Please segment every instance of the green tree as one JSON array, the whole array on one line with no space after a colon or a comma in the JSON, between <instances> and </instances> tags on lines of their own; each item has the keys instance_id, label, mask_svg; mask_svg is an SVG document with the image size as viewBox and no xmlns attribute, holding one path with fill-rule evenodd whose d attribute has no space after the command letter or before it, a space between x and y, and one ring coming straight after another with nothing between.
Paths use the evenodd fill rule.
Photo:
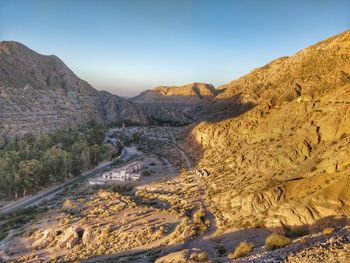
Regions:
<instances>
[{"instance_id":1,"label":"green tree","mask_svg":"<svg viewBox=\"0 0 350 263\"><path fill-rule=\"evenodd\" d=\"M87 142L85 141L78 141L73 144L71 148L72 158L72 173L75 175L79 175L81 171L82 170L88 168L90 165L90 155L85 153L90 151ZM87 157L85 156L88 155Z\"/></svg>"},{"instance_id":2,"label":"green tree","mask_svg":"<svg viewBox=\"0 0 350 263\"><path fill-rule=\"evenodd\" d=\"M95 144L89 147L90 155L90 161L91 165L95 166L96 165L101 161L101 147L99 145Z\"/></svg>"},{"instance_id":3,"label":"green tree","mask_svg":"<svg viewBox=\"0 0 350 263\"><path fill-rule=\"evenodd\" d=\"M23 196L25 196L28 190L28 189L33 190L34 190L38 189L41 185L41 179L42 179L41 175L42 167L41 163L37 160L36 159L33 159L29 160L20 161L19 166L18 174L20 178L19 181L23 190Z\"/></svg>"},{"instance_id":4,"label":"green tree","mask_svg":"<svg viewBox=\"0 0 350 263\"><path fill-rule=\"evenodd\" d=\"M6 189L7 191L9 196L13 196L18 197L18 192L20 187L16 178L18 175L18 165L21 159L18 152L16 151L6 151L2 156L0 160L0 169L1 187L3 187L5 191Z\"/></svg>"},{"instance_id":5,"label":"green tree","mask_svg":"<svg viewBox=\"0 0 350 263\"><path fill-rule=\"evenodd\" d=\"M72 163L72 155L69 153L55 146L53 146L45 152L42 162L45 163L45 172L48 174L52 175L54 181L64 181L69 175L71 171Z\"/></svg>"},{"instance_id":6,"label":"green tree","mask_svg":"<svg viewBox=\"0 0 350 263\"><path fill-rule=\"evenodd\" d=\"M103 126L99 124L96 124L89 129L87 133L87 138L90 145L92 145L96 144L100 145L103 143L105 136L106 128Z\"/></svg>"}]
</instances>

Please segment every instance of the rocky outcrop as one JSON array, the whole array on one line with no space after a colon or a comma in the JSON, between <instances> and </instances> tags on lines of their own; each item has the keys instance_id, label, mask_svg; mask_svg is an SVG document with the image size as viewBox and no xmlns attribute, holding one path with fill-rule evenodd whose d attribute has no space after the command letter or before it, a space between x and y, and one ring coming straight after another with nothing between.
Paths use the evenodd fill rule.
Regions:
<instances>
[{"instance_id":1,"label":"rocky outcrop","mask_svg":"<svg viewBox=\"0 0 350 263\"><path fill-rule=\"evenodd\" d=\"M84 230L79 227L70 227L62 233L60 238L58 241L58 247L63 248L71 249L72 248L80 242L80 240L84 234Z\"/></svg>"},{"instance_id":2,"label":"rocky outcrop","mask_svg":"<svg viewBox=\"0 0 350 263\"><path fill-rule=\"evenodd\" d=\"M5 41L0 43L0 134L10 136L22 135L28 132L38 133L55 129L77 127L92 121L103 123L130 123L143 125L148 123L148 119L140 107L132 102L106 92L98 92L86 82L78 78L58 57L40 55L19 43Z\"/></svg>"}]
</instances>

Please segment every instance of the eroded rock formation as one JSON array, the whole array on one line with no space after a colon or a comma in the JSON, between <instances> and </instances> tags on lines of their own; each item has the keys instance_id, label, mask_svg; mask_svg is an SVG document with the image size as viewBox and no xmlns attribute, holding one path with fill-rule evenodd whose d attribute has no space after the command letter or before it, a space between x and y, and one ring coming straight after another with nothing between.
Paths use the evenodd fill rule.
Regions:
<instances>
[{"instance_id":1,"label":"eroded rock formation","mask_svg":"<svg viewBox=\"0 0 350 263\"><path fill-rule=\"evenodd\" d=\"M326 40L299 52L290 58L278 59L263 67L255 70L239 79L221 87L223 91L216 98L224 98L241 94L243 101L252 101L256 106L238 117L215 123L202 122L191 131L190 138L185 146L197 162L198 167L210 170L210 176L205 179L209 192L207 198L222 227L254 226L258 223L270 227L312 225L322 218L342 216L350 216L349 173L350 143L350 79L350 30Z\"/></svg>"}]
</instances>

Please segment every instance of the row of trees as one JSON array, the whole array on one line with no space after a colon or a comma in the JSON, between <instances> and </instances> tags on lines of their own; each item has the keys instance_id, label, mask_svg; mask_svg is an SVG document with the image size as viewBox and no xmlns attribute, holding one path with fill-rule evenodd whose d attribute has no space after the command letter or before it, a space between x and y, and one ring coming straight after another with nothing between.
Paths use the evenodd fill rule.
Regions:
<instances>
[{"instance_id":1,"label":"row of trees","mask_svg":"<svg viewBox=\"0 0 350 263\"><path fill-rule=\"evenodd\" d=\"M118 150L112 145L103 143L104 139L105 129L102 125L92 124L83 129L77 130L58 130L48 134L44 134L36 137L29 134L18 140L10 143L0 152L0 191L11 197L25 196L26 194L36 192L44 187L58 182L62 182L74 176L79 175L82 171L96 166L100 161L109 159L118 154Z\"/></svg>"}]
</instances>

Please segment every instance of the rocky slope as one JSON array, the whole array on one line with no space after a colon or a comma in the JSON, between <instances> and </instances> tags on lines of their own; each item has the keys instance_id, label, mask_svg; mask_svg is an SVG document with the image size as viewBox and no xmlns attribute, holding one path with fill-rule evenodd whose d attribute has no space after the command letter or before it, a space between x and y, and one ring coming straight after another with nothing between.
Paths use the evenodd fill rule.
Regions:
<instances>
[{"instance_id":1,"label":"rocky slope","mask_svg":"<svg viewBox=\"0 0 350 263\"><path fill-rule=\"evenodd\" d=\"M335 221L338 216L350 216L350 197L348 189L350 185L350 135L350 62L350 30L299 52L293 57L280 59L254 71L247 75L222 87L225 91L217 96L221 98L234 96L240 92L244 101L253 101L257 106L238 117L215 123L204 122L194 128L184 146L196 162L197 167L209 170L210 176L204 179L208 190L207 201L217 217L219 228L264 226L278 229L283 232L290 227L305 226L309 228L315 227L323 220Z\"/></svg>"},{"instance_id":2,"label":"rocky slope","mask_svg":"<svg viewBox=\"0 0 350 263\"><path fill-rule=\"evenodd\" d=\"M261 102L267 99L271 99L283 101L289 101L301 95L308 95L312 97L318 97L332 89L341 86L350 81L349 48L350 50L349 41L350 30L323 41L302 50L293 56L279 58L262 67L255 69L251 73L218 88L223 91L217 98L228 98L241 93L244 99L255 102Z\"/></svg>"},{"instance_id":3,"label":"rocky slope","mask_svg":"<svg viewBox=\"0 0 350 263\"><path fill-rule=\"evenodd\" d=\"M86 82L80 79L56 56L42 56L19 43L5 41L0 43L0 133L4 136L20 135L29 132L38 132L61 128L76 127L93 120L102 123L120 123L148 124L148 118L139 106L124 99L106 92L98 92Z\"/></svg>"},{"instance_id":4,"label":"rocky slope","mask_svg":"<svg viewBox=\"0 0 350 263\"><path fill-rule=\"evenodd\" d=\"M239 96L228 98L230 99L216 99L216 96L220 93L212 84L198 83L194 83L182 86L160 86L153 89L145 91L133 98L131 100L140 104L153 123L158 124L184 125L204 120L217 120L238 114L251 107L251 104L242 105Z\"/></svg>"}]
</instances>

